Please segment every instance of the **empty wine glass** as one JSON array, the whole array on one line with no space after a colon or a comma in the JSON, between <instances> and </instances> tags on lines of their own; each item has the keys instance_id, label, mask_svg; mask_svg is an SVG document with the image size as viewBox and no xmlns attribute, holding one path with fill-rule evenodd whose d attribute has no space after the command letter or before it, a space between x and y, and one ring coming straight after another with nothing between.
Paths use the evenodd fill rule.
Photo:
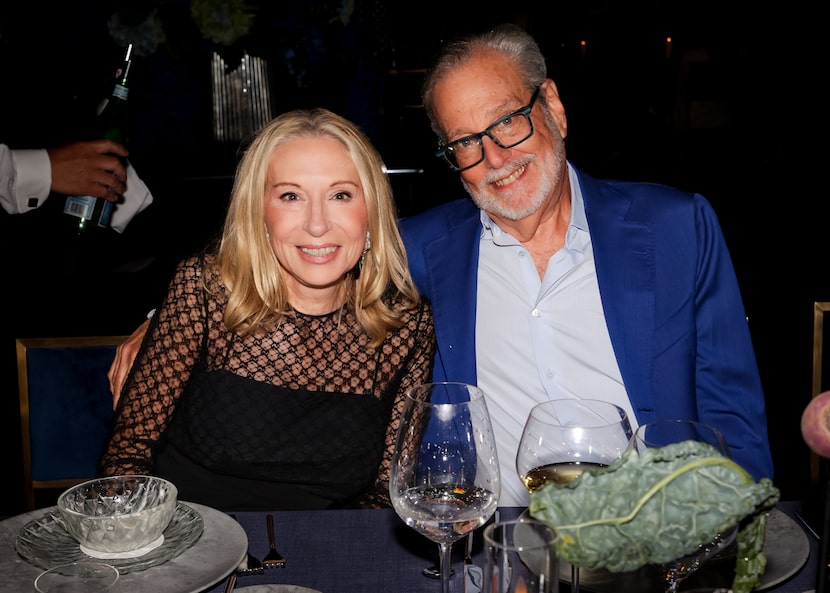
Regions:
<instances>
[{"instance_id":1,"label":"empty wine glass","mask_svg":"<svg viewBox=\"0 0 830 593\"><path fill-rule=\"evenodd\" d=\"M659 420L639 426L631 440L630 447L639 452L652 448L656 448L687 441L695 441L709 444L720 454L731 459L731 456L725 439L718 429L698 421L670 419L672 420ZM733 542L737 533L737 525L717 535L713 540L699 546L697 551L662 565L665 582L665 593L675 593L678 589L681 581L689 576L699 568L701 564L725 548Z\"/></svg>"},{"instance_id":2,"label":"empty wine glass","mask_svg":"<svg viewBox=\"0 0 830 593\"><path fill-rule=\"evenodd\" d=\"M392 460L390 480L390 496L394 509L407 525L438 544L442 593L449 593L451 544L486 522L496 510L500 489L499 466L490 418L482 391L474 386L461 383L430 383L413 388L407 394Z\"/></svg>"},{"instance_id":3,"label":"empty wine glass","mask_svg":"<svg viewBox=\"0 0 830 593\"><path fill-rule=\"evenodd\" d=\"M627 448L632 435L631 425L626 412L620 407L609 402L591 399L563 399L543 402L533 407L528 415L519 444L516 460L516 468L521 481L531 493L548 481L563 483L571 482L584 472L608 466L620 457ZM579 592L579 568L571 565L571 591L575 593Z\"/></svg>"}]
</instances>

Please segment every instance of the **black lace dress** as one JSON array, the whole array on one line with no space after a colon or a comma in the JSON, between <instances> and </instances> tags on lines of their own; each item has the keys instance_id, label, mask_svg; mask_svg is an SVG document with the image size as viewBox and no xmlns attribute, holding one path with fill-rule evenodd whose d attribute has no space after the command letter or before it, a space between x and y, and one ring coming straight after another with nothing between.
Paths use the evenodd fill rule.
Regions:
<instances>
[{"instance_id":1,"label":"black lace dress","mask_svg":"<svg viewBox=\"0 0 830 593\"><path fill-rule=\"evenodd\" d=\"M435 344L431 307L426 302L406 312L402 328L390 332L379 348L369 348L369 338L348 307L320 317L298 313L288 316L276 327L243 336L224 327L223 313L228 295L211 256L196 256L179 264L164 303L154 317L116 410L111 437L99 462L99 474L158 474L177 484L180 500L200 503L223 510L268 510L389 506L388 484L390 460L406 389L429 380ZM396 309L404 308L403 301L389 296L388 302Z\"/></svg>"}]
</instances>

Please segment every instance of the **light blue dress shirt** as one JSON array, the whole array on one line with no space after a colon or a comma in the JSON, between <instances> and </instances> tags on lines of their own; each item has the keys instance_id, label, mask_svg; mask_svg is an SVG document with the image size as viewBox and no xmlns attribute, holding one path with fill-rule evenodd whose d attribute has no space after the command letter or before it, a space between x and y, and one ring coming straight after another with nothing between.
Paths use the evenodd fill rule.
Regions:
<instances>
[{"instance_id":1,"label":"light blue dress shirt","mask_svg":"<svg viewBox=\"0 0 830 593\"><path fill-rule=\"evenodd\" d=\"M551 256L544 277L540 278L531 255L521 243L504 231L483 211L478 280L476 330L476 362L479 385L486 395L497 443L502 480L501 505L526 506L528 495L517 474L515 460L524 423L533 405L551 399L574 398L606 400L619 405L628 414L633 430L636 422L611 343L600 298L590 235L578 180L571 169L571 218L563 247ZM532 343L532 357L528 356L527 343Z\"/></svg>"}]
</instances>

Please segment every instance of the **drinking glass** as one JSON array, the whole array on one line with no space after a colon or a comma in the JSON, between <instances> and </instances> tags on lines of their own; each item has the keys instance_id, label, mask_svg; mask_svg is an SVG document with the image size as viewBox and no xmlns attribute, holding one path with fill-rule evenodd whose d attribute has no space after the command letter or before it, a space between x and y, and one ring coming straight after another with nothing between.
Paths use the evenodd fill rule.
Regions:
<instances>
[{"instance_id":1,"label":"drinking glass","mask_svg":"<svg viewBox=\"0 0 830 593\"><path fill-rule=\"evenodd\" d=\"M482 593L558 593L558 567L555 545L558 535L552 525L527 517L521 517L515 520L493 523L484 529L485 555L484 577Z\"/></svg>"},{"instance_id":2,"label":"drinking glass","mask_svg":"<svg viewBox=\"0 0 830 593\"><path fill-rule=\"evenodd\" d=\"M691 440L709 444L724 456L731 458L725 439L718 429L698 421L670 419L656 421L639 426L631 440L630 447L639 452L651 448L663 447L672 444ZM724 533L718 534L712 541L702 545L693 553L662 565L665 582L665 593L675 593L678 589L681 581L689 576L699 568L701 564L725 548L733 542L737 533L737 525Z\"/></svg>"},{"instance_id":3,"label":"drinking glass","mask_svg":"<svg viewBox=\"0 0 830 593\"><path fill-rule=\"evenodd\" d=\"M608 466L620 457L627 448L633 433L627 414L621 407L606 401L591 399L562 399L543 402L533 407L528 415L519 444L516 460L516 468L521 481L531 493L547 482L570 483L584 472ZM579 593L579 568L571 564L571 587L573 593Z\"/></svg>"},{"instance_id":4,"label":"drinking glass","mask_svg":"<svg viewBox=\"0 0 830 593\"><path fill-rule=\"evenodd\" d=\"M449 593L451 544L486 522L496 510L500 489L500 477L494 436L483 392L475 386L462 383L443 382L426 384L415 387L406 394L404 408L393 454L390 481L390 496L394 509L407 525L438 544L442 593Z\"/></svg>"}]
</instances>

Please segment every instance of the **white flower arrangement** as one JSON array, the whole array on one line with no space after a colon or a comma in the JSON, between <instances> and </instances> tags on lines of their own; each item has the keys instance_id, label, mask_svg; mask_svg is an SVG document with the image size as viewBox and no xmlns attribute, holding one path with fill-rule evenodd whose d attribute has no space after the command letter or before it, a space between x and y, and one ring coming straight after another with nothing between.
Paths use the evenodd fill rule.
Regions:
<instances>
[{"instance_id":1,"label":"white flower arrangement","mask_svg":"<svg viewBox=\"0 0 830 593\"><path fill-rule=\"evenodd\" d=\"M145 20L136 25L131 26L124 23L118 12L114 13L107 23L109 34L117 44L124 47L133 43L133 54L145 56L152 54L160 44L164 43L166 39L163 26L157 12L154 8Z\"/></svg>"},{"instance_id":2,"label":"white flower arrangement","mask_svg":"<svg viewBox=\"0 0 830 593\"><path fill-rule=\"evenodd\" d=\"M245 0L192 0L190 10L191 15L202 34L205 38L215 43L226 46L232 46L241 38L249 33L253 25L255 14Z\"/></svg>"},{"instance_id":3,"label":"white flower arrangement","mask_svg":"<svg viewBox=\"0 0 830 593\"><path fill-rule=\"evenodd\" d=\"M183 39L174 38L179 34L188 32L170 27L181 25L183 14L178 13L179 9L189 10L189 15L202 37L216 46L239 49L239 41L252 33L257 15L257 0L190 0L184 4L172 4L164 0L150 0L146 2L132 4L114 13L107 24L110 35L117 44L124 47L132 42L134 55L150 56L163 44L182 46ZM333 6L329 6L326 14L322 16L323 22L348 25L354 15L355 0L340 0ZM213 48L221 52L222 48Z\"/></svg>"}]
</instances>

